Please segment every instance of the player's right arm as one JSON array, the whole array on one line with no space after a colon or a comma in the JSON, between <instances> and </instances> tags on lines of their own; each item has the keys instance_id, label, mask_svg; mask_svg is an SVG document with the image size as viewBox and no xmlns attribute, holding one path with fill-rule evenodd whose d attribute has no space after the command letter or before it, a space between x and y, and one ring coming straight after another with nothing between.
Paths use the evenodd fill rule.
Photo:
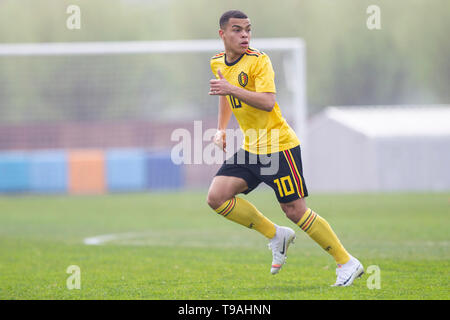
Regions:
<instances>
[{"instance_id":1,"label":"player's right arm","mask_svg":"<svg viewBox=\"0 0 450 320\"><path fill-rule=\"evenodd\" d=\"M226 130L227 127L232 114L232 110L229 104L228 100L226 96L219 96L219 102L218 123L218 130Z\"/></svg>"},{"instance_id":2,"label":"player's right arm","mask_svg":"<svg viewBox=\"0 0 450 320\"><path fill-rule=\"evenodd\" d=\"M232 114L232 110L229 104L228 100L226 96L219 96L218 120L218 128L216 133L213 139L214 143L224 151L226 152L226 133L225 131L227 127Z\"/></svg>"}]
</instances>

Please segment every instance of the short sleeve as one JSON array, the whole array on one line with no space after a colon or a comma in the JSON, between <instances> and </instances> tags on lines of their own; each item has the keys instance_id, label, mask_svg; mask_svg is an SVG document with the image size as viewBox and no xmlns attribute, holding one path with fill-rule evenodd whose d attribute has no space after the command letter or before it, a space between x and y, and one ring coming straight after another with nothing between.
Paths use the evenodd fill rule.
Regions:
<instances>
[{"instance_id":1,"label":"short sleeve","mask_svg":"<svg viewBox=\"0 0 450 320\"><path fill-rule=\"evenodd\" d=\"M214 64L214 60L211 59L210 62L211 70L214 76L217 78L216 72Z\"/></svg>"},{"instance_id":2,"label":"short sleeve","mask_svg":"<svg viewBox=\"0 0 450 320\"><path fill-rule=\"evenodd\" d=\"M269 57L265 54L261 55L256 61L255 67L253 71L253 75L255 83L255 92L269 92L276 93L276 90L274 78L275 77L273 68Z\"/></svg>"},{"instance_id":3,"label":"short sleeve","mask_svg":"<svg viewBox=\"0 0 450 320\"><path fill-rule=\"evenodd\" d=\"M212 58L210 61L211 70L213 74L216 79L219 79L219 77L217 73L220 68L221 64L216 57L216 59Z\"/></svg>"}]
</instances>

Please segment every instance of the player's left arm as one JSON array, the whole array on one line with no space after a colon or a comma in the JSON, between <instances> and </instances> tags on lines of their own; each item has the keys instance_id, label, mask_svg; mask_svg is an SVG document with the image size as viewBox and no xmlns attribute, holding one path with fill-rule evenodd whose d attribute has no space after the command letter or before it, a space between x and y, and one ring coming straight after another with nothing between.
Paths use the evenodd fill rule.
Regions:
<instances>
[{"instance_id":1,"label":"player's left arm","mask_svg":"<svg viewBox=\"0 0 450 320\"><path fill-rule=\"evenodd\" d=\"M251 91L235 86L231 84L225 79L220 70L218 70L219 79L214 79L210 80L210 95L218 95L222 96L231 95L238 99L255 108L269 112L271 111L275 105L276 101L276 94L271 92L255 92Z\"/></svg>"}]
</instances>

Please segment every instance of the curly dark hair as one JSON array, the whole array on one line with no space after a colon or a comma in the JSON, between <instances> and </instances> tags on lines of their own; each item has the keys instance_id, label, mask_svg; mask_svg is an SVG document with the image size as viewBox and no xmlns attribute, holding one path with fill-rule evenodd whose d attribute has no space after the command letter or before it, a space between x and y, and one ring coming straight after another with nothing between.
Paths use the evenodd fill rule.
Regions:
<instances>
[{"instance_id":1,"label":"curly dark hair","mask_svg":"<svg viewBox=\"0 0 450 320\"><path fill-rule=\"evenodd\" d=\"M249 17L246 14L241 11L237 10L229 10L222 14L221 18L220 16L219 24L221 29L225 29L225 27L228 22L230 18L245 19Z\"/></svg>"}]
</instances>

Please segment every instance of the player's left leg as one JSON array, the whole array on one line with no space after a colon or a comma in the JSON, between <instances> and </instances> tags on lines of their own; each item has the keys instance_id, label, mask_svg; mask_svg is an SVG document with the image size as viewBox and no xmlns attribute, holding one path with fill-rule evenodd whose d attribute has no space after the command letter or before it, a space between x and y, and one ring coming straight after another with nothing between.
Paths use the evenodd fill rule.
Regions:
<instances>
[{"instance_id":1,"label":"player's left leg","mask_svg":"<svg viewBox=\"0 0 450 320\"><path fill-rule=\"evenodd\" d=\"M279 203L288 218L296 224L327 252L334 258L337 264L345 264L350 260L350 256L339 240L329 224L325 219L309 208L308 209L304 199L301 198L288 203Z\"/></svg>"},{"instance_id":2,"label":"player's left leg","mask_svg":"<svg viewBox=\"0 0 450 320\"><path fill-rule=\"evenodd\" d=\"M312 210L308 208L304 199L301 198L288 203L280 203L282 209L288 218L300 227L310 237L335 259L338 266L336 270L337 278L336 282L333 286L348 286L352 284L355 279L361 276L364 272L362 264L355 258L350 255L341 243L339 239L327 221Z\"/></svg>"},{"instance_id":3,"label":"player's left leg","mask_svg":"<svg viewBox=\"0 0 450 320\"><path fill-rule=\"evenodd\" d=\"M300 146L279 153L279 168L277 174L266 178L262 177L265 183L273 188L282 209L286 214L288 218L296 224L327 252L333 257L338 265L337 273L338 277L337 285L347 285L351 284L356 276L360 276L363 270L361 264L347 252L329 224L325 219L309 208L307 206L304 198L308 196L308 192L303 174Z\"/></svg>"}]
</instances>

